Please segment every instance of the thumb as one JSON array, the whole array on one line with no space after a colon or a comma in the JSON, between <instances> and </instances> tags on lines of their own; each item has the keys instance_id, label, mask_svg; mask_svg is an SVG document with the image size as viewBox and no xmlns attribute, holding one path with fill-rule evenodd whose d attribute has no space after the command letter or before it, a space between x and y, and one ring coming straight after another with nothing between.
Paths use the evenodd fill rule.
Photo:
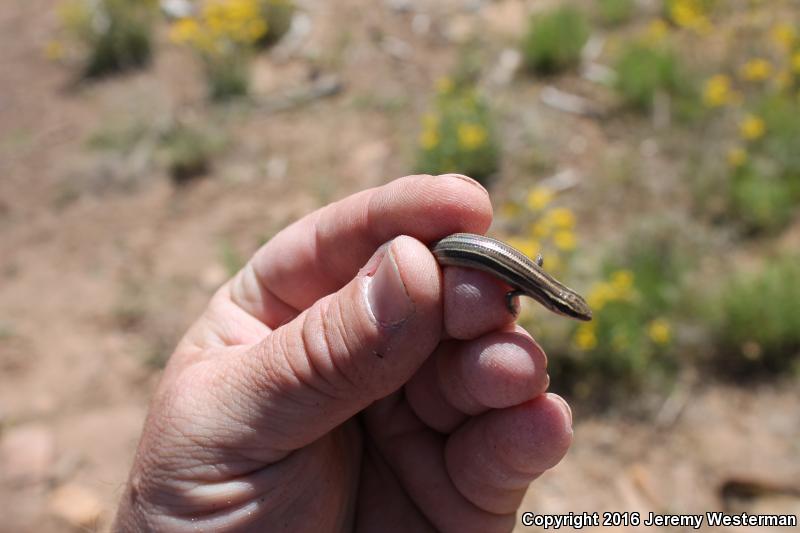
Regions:
<instances>
[{"instance_id":1,"label":"thumb","mask_svg":"<svg viewBox=\"0 0 800 533\"><path fill-rule=\"evenodd\" d=\"M235 442L252 450L260 448L264 455L259 458L267 463L278 460L291 451L307 445L333 429L376 400L400 388L422 364L440 341L442 317L440 270L427 247L413 238L403 236L395 239L376 253L354 279L339 291L320 300L293 320L272 332L265 340L243 352L242 357L221 358L222 366L236 365L238 369L219 369L229 376L233 373L242 377L237 387L236 416L228 416L244 427Z\"/></svg>"}]
</instances>

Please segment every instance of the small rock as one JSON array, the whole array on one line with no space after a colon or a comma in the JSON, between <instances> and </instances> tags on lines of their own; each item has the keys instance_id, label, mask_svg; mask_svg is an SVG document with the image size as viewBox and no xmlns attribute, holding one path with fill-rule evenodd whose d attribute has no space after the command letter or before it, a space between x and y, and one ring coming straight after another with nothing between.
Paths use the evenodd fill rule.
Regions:
<instances>
[{"instance_id":1,"label":"small rock","mask_svg":"<svg viewBox=\"0 0 800 533\"><path fill-rule=\"evenodd\" d=\"M281 181L286 177L288 168L288 160L284 157L272 157L267 160L266 167L266 174L268 179L274 181Z\"/></svg>"},{"instance_id":2,"label":"small rock","mask_svg":"<svg viewBox=\"0 0 800 533\"><path fill-rule=\"evenodd\" d=\"M78 484L68 484L60 487L54 491L50 499L49 506L50 512L64 520L74 527L86 528L95 525L100 517L103 507L99 498L90 490Z\"/></svg>"},{"instance_id":3,"label":"small rock","mask_svg":"<svg viewBox=\"0 0 800 533\"><path fill-rule=\"evenodd\" d=\"M506 48L501 53L497 62L490 75L490 79L492 83L498 86L506 86L511 82L522 64L522 56L518 50L511 48Z\"/></svg>"},{"instance_id":4,"label":"small rock","mask_svg":"<svg viewBox=\"0 0 800 533\"><path fill-rule=\"evenodd\" d=\"M404 13L412 11L414 8L413 2L410 0L385 0L387 7L393 11L399 13Z\"/></svg>"},{"instance_id":5,"label":"small rock","mask_svg":"<svg viewBox=\"0 0 800 533\"><path fill-rule=\"evenodd\" d=\"M32 484L44 482L50 477L55 457L55 447L53 433L47 426L37 423L31 423L9 429L3 436L0 445L0 475L4 480L13 484Z\"/></svg>"},{"instance_id":6,"label":"small rock","mask_svg":"<svg viewBox=\"0 0 800 533\"><path fill-rule=\"evenodd\" d=\"M432 21L430 16L425 13L419 13L413 16L412 23L412 31L417 35L424 35L428 34L431 28Z\"/></svg>"},{"instance_id":7,"label":"small rock","mask_svg":"<svg viewBox=\"0 0 800 533\"><path fill-rule=\"evenodd\" d=\"M163 12L170 17L175 18L182 18L192 16L195 10L193 4L187 0L161 0L160 4Z\"/></svg>"}]
</instances>

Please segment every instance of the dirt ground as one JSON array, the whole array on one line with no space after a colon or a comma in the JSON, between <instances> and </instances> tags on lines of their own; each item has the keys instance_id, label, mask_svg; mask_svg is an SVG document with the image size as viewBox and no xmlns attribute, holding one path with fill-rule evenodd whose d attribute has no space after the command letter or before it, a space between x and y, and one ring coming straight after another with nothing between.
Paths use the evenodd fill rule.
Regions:
<instances>
[{"instance_id":1,"label":"dirt ground","mask_svg":"<svg viewBox=\"0 0 800 533\"><path fill-rule=\"evenodd\" d=\"M419 115L424 111L432 82L453 63L453 43L478 27L506 41L517 33L526 2L376 2L365 0L303 2L311 27L297 49L259 59L255 74L255 92L267 96L308 83L316 69L335 74L344 86L340 93L279 114L244 104L224 112L232 140L208 177L177 188L152 158L98 152L87 148L87 138L112 124L155 123L164 115L209 115L197 69L185 52L162 41L153 66L145 71L76 87L73 70L44 58L43 51L57 25L54 0L5 0L0 6L0 502L0 531L40 533L107 528L128 469L159 366L181 333L202 310L211 293L227 278L232 257L245 257L287 223L329 201L408 173ZM615 416L591 417L576 411L575 444L563 463L534 484L522 509L542 513L625 511L669 513L698 513L726 508L800 515L800 497L785 492L800 481L800 389L796 381L743 389L702 381L678 392L662 410L663 418L634 421ZM576 168L591 165L587 152L613 149L625 140L592 122L540 108L534 87L514 83L499 90L499 99L516 95L546 126L582 131L582 146L557 156ZM756 485L755 496L734 497L724 486L738 480ZM430 29L421 32L405 3L429 15ZM521 171L511 164L500 183L515 183ZM507 151L525 141L510 134Z\"/></svg>"}]
</instances>

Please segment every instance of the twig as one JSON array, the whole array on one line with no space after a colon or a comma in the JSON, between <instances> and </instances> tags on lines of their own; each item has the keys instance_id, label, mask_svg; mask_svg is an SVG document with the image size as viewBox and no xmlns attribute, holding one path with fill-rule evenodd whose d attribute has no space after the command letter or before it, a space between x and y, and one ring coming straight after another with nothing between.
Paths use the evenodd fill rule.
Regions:
<instances>
[{"instance_id":1,"label":"twig","mask_svg":"<svg viewBox=\"0 0 800 533\"><path fill-rule=\"evenodd\" d=\"M592 102L582 97L560 90L553 86L547 86L540 92L540 98L543 103L553 108L565 112L585 116L593 117L599 115Z\"/></svg>"},{"instance_id":2,"label":"twig","mask_svg":"<svg viewBox=\"0 0 800 533\"><path fill-rule=\"evenodd\" d=\"M283 94L264 99L257 102L257 108L261 111L267 113L275 113L291 109L305 105L315 100L335 95L342 91L343 86L338 76L332 74L320 76L309 85L287 91Z\"/></svg>"}]
</instances>

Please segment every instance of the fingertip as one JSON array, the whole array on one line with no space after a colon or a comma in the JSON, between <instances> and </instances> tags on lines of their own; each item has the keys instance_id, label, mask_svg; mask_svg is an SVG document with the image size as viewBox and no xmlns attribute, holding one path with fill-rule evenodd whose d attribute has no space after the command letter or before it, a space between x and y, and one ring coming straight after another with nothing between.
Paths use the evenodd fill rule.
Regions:
<instances>
[{"instance_id":1,"label":"fingertip","mask_svg":"<svg viewBox=\"0 0 800 533\"><path fill-rule=\"evenodd\" d=\"M497 427L494 433L502 443L501 445L507 452L512 464L516 463L523 471L538 473L554 467L565 455L572 442L573 432L571 410L564 399L554 393L546 393L507 411L507 419L497 421Z\"/></svg>"},{"instance_id":2,"label":"fingertip","mask_svg":"<svg viewBox=\"0 0 800 533\"><path fill-rule=\"evenodd\" d=\"M396 236L397 221L391 218L397 213L402 213L404 230L399 233L410 234L424 241L435 240L456 232L485 233L491 224L493 215L492 205L487 190L472 179L462 175L447 174L442 176L422 175L414 175L398 179L375 191L370 200L368 219L373 220L385 220L389 223L380 232L387 232L386 237L390 237L393 232Z\"/></svg>"},{"instance_id":3,"label":"fingertip","mask_svg":"<svg viewBox=\"0 0 800 533\"><path fill-rule=\"evenodd\" d=\"M455 179L460 180L467 183L471 186L476 188L488 197L489 194L487 189L478 181L475 179L465 175L456 173L448 173L446 174L442 174L437 177L441 178L450 179Z\"/></svg>"},{"instance_id":4,"label":"fingertip","mask_svg":"<svg viewBox=\"0 0 800 533\"><path fill-rule=\"evenodd\" d=\"M439 360L439 373L442 392L451 404L467 414L477 414L490 409L508 408L525 402L543 393L549 383L544 353L531 337L514 331L498 331L475 340L459 343L457 349L442 353Z\"/></svg>"}]
</instances>

